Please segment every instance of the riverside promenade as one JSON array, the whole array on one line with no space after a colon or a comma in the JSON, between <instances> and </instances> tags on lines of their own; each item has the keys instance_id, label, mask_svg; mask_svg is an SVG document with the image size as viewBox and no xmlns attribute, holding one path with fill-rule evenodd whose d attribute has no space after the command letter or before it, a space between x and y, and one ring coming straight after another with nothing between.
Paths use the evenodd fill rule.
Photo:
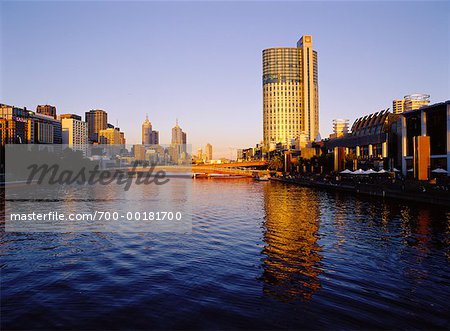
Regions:
<instances>
[{"instance_id":1,"label":"riverside promenade","mask_svg":"<svg viewBox=\"0 0 450 331\"><path fill-rule=\"evenodd\" d=\"M352 180L329 181L321 179L307 178L271 177L271 180L280 182L333 191L337 191L391 199L398 199L416 202L450 207L450 190L448 186L438 185L431 185L427 183L422 183L414 181L394 181L381 180L374 182L368 182Z\"/></svg>"}]
</instances>

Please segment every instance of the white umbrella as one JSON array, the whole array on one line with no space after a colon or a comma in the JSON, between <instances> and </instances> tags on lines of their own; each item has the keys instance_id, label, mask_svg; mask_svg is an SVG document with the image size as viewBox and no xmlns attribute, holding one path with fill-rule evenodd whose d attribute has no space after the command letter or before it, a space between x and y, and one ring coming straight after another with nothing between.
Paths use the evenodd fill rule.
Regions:
<instances>
[{"instance_id":1,"label":"white umbrella","mask_svg":"<svg viewBox=\"0 0 450 331\"><path fill-rule=\"evenodd\" d=\"M412 168L410 169L408 169L407 172L413 172L415 170Z\"/></svg>"},{"instance_id":2,"label":"white umbrella","mask_svg":"<svg viewBox=\"0 0 450 331\"><path fill-rule=\"evenodd\" d=\"M350 174L353 172L348 169L346 169L342 171L339 173L344 174Z\"/></svg>"},{"instance_id":3,"label":"white umbrella","mask_svg":"<svg viewBox=\"0 0 450 331\"><path fill-rule=\"evenodd\" d=\"M377 172L380 174L387 173L387 171L383 169L382 169Z\"/></svg>"},{"instance_id":4,"label":"white umbrella","mask_svg":"<svg viewBox=\"0 0 450 331\"><path fill-rule=\"evenodd\" d=\"M432 170L432 173L436 173L447 174L447 171L445 169L439 168L435 168L437 169Z\"/></svg>"},{"instance_id":5,"label":"white umbrella","mask_svg":"<svg viewBox=\"0 0 450 331\"><path fill-rule=\"evenodd\" d=\"M372 169L370 169L365 171L364 170L364 174L373 174L377 172Z\"/></svg>"},{"instance_id":6,"label":"white umbrella","mask_svg":"<svg viewBox=\"0 0 450 331\"><path fill-rule=\"evenodd\" d=\"M359 175L366 173L361 169L359 169L354 171L353 170L352 174Z\"/></svg>"},{"instance_id":7,"label":"white umbrella","mask_svg":"<svg viewBox=\"0 0 450 331\"><path fill-rule=\"evenodd\" d=\"M401 171L395 168L393 168L393 171L395 172L399 172Z\"/></svg>"}]
</instances>

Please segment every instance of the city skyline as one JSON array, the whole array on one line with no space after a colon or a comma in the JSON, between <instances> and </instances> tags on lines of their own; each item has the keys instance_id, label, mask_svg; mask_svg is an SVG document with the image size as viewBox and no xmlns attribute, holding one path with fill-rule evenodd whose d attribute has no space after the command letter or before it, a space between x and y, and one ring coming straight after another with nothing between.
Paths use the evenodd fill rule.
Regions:
<instances>
[{"instance_id":1,"label":"city skyline","mask_svg":"<svg viewBox=\"0 0 450 331\"><path fill-rule=\"evenodd\" d=\"M319 55L320 107L320 132L323 138L332 132L332 120L337 117L354 118L393 106L391 102L401 96L418 92L431 95L431 103L448 99L448 36L447 3L366 3L362 4L350 3L286 3L282 5L271 3L221 3L195 4L134 3L125 7L119 3L44 3L30 4L2 2L2 62L1 98L4 103L33 109L40 104L56 105L59 113L81 114L92 109L103 109L108 113L110 122L118 125L126 134L128 143L139 143L141 139L140 125L147 112L161 134L161 141L169 141L174 118L180 118L193 146L203 146L207 141L213 145L215 155L229 157L230 149L250 147L262 140L262 119L261 66L262 50L271 47L288 47L303 34L312 34ZM118 28L115 24L123 13L134 19ZM303 13L301 22L291 19L299 9ZM19 14L22 20L20 25L10 24ZM427 47L410 47L421 39ZM420 27L410 23L420 18ZM46 52L29 51L40 48L50 50Z\"/></svg>"}]
</instances>

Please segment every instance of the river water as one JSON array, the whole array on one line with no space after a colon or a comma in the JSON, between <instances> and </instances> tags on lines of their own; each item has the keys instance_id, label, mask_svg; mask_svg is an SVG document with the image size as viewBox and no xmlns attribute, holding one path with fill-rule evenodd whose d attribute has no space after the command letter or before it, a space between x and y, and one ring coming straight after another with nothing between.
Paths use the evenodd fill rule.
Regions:
<instances>
[{"instance_id":1,"label":"river water","mask_svg":"<svg viewBox=\"0 0 450 331\"><path fill-rule=\"evenodd\" d=\"M450 328L450 209L327 192L275 182L255 182L248 180L198 179L193 181L190 200L192 207L192 230L184 233L96 232L36 233L0 232L1 278L1 329L11 329L286 329L291 328L321 329L376 328L439 329ZM113 207L126 212L129 205L120 201ZM64 203L54 208L64 210Z\"/></svg>"}]
</instances>

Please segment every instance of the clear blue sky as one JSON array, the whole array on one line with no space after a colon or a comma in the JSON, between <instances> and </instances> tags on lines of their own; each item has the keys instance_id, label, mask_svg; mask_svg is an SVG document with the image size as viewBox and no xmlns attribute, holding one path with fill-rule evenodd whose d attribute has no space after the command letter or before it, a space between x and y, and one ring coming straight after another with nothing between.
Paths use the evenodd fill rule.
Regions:
<instances>
[{"instance_id":1,"label":"clear blue sky","mask_svg":"<svg viewBox=\"0 0 450 331\"><path fill-rule=\"evenodd\" d=\"M302 34L312 34L319 59L320 129L323 137L330 133L332 118L348 118L351 122L357 117L391 106L391 100L416 91L431 94L432 103L450 99L449 76L449 36L450 4L445 2L236 2L16 2L1 2L1 71L0 102L34 109L36 105L46 103L56 105L59 113L82 113L93 108L105 109L109 114L109 122L115 125L117 119L129 143L140 143L141 125L147 112L154 127L159 130L162 142L169 142L171 128L178 119L194 149L209 142L215 147L215 157L230 156L230 148L254 146L262 137L261 51L265 48L280 46L294 47Z\"/></svg>"}]
</instances>

